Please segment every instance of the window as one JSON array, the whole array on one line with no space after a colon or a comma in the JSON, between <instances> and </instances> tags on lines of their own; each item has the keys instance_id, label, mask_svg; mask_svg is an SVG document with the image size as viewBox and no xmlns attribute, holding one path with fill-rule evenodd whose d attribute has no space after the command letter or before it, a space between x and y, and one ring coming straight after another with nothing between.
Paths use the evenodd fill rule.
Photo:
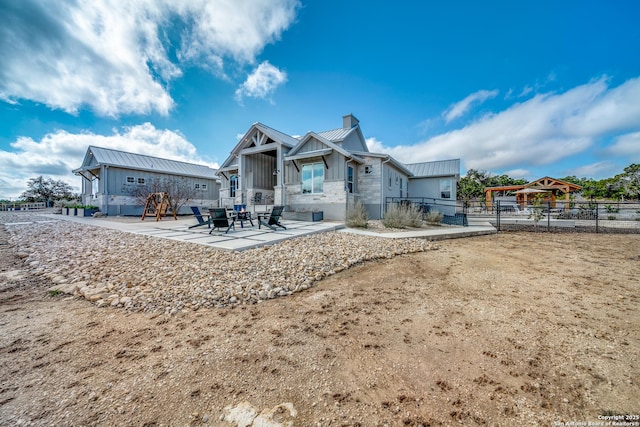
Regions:
<instances>
[{"instance_id":1,"label":"window","mask_svg":"<svg viewBox=\"0 0 640 427\"><path fill-rule=\"evenodd\" d=\"M373 167L371 165L367 165L364 167L364 171L365 175L368 175L373 173Z\"/></svg>"},{"instance_id":2,"label":"window","mask_svg":"<svg viewBox=\"0 0 640 427\"><path fill-rule=\"evenodd\" d=\"M199 183L195 183L195 189L198 190L200 189L200 185Z\"/></svg>"},{"instance_id":3,"label":"window","mask_svg":"<svg viewBox=\"0 0 640 427\"><path fill-rule=\"evenodd\" d=\"M403 178L400 178L399 182L400 192L400 197L404 197L403 192Z\"/></svg>"},{"instance_id":4,"label":"window","mask_svg":"<svg viewBox=\"0 0 640 427\"><path fill-rule=\"evenodd\" d=\"M203 190L203 191L207 189L207 184L195 183L195 190Z\"/></svg>"},{"instance_id":5,"label":"window","mask_svg":"<svg viewBox=\"0 0 640 427\"><path fill-rule=\"evenodd\" d=\"M324 170L323 163L314 163L312 164L307 164L302 166L302 194L315 194L323 192Z\"/></svg>"},{"instance_id":6,"label":"window","mask_svg":"<svg viewBox=\"0 0 640 427\"><path fill-rule=\"evenodd\" d=\"M236 192L238 184L238 176L236 175L231 175L230 180L229 197L236 197Z\"/></svg>"},{"instance_id":7,"label":"window","mask_svg":"<svg viewBox=\"0 0 640 427\"><path fill-rule=\"evenodd\" d=\"M391 170L388 170L388 185L389 191L392 187L392 175L391 177L392 173Z\"/></svg>"},{"instance_id":8,"label":"window","mask_svg":"<svg viewBox=\"0 0 640 427\"><path fill-rule=\"evenodd\" d=\"M132 176L127 176L126 179L126 183L129 184L134 184L135 182L135 178Z\"/></svg>"},{"instance_id":9,"label":"window","mask_svg":"<svg viewBox=\"0 0 640 427\"><path fill-rule=\"evenodd\" d=\"M347 188L349 193L353 193L354 189L354 169L352 166L348 166L347 171Z\"/></svg>"},{"instance_id":10,"label":"window","mask_svg":"<svg viewBox=\"0 0 640 427\"><path fill-rule=\"evenodd\" d=\"M146 184L145 183L145 178L138 177L137 180L137 184L142 185Z\"/></svg>"},{"instance_id":11,"label":"window","mask_svg":"<svg viewBox=\"0 0 640 427\"><path fill-rule=\"evenodd\" d=\"M440 182L440 190L441 198L444 199L450 199L452 195L451 196L452 187L452 183L451 179L441 179Z\"/></svg>"}]
</instances>

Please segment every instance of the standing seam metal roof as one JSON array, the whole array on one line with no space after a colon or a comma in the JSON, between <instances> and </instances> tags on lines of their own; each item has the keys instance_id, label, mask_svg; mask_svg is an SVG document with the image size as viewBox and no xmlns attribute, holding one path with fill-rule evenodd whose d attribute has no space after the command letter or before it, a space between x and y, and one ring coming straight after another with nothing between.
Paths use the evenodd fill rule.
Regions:
<instances>
[{"instance_id":1,"label":"standing seam metal roof","mask_svg":"<svg viewBox=\"0 0 640 427\"><path fill-rule=\"evenodd\" d=\"M135 169L179 175L201 177L211 179L216 179L215 175L216 170L207 166L161 158L109 149L100 147L90 146L87 154L91 153L99 165L105 165L114 166L131 169ZM93 168L88 165L84 165L78 170L86 170Z\"/></svg>"},{"instance_id":2,"label":"standing seam metal roof","mask_svg":"<svg viewBox=\"0 0 640 427\"><path fill-rule=\"evenodd\" d=\"M319 132L316 134L332 142L340 141L344 139L354 128L340 128L336 129Z\"/></svg>"},{"instance_id":3,"label":"standing seam metal roof","mask_svg":"<svg viewBox=\"0 0 640 427\"><path fill-rule=\"evenodd\" d=\"M452 175L460 175L460 159L452 159L448 160L407 164L404 166L411 171L415 177L447 176Z\"/></svg>"}]
</instances>

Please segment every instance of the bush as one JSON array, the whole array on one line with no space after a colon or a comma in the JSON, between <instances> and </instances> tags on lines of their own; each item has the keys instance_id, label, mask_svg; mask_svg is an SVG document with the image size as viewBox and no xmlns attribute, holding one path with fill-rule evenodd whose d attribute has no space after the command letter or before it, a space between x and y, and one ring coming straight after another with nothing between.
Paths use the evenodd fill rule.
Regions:
<instances>
[{"instance_id":1,"label":"bush","mask_svg":"<svg viewBox=\"0 0 640 427\"><path fill-rule=\"evenodd\" d=\"M422 213L420 209L414 205L402 206L391 204L388 207L384 217L381 221L384 226L388 228L395 228L418 227L422 226Z\"/></svg>"},{"instance_id":2,"label":"bush","mask_svg":"<svg viewBox=\"0 0 640 427\"><path fill-rule=\"evenodd\" d=\"M368 216L365 208L363 204L359 201L348 208L346 215L346 227L364 228L368 228Z\"/></svg>"},{"instance_id":3,"label":"bush","mask_svg":"<svg viewBox=\"0 0 640 427\"><path fill-rule=\"evenodd\" d=\"M435 210L433 210L428 213L425 218L425 221L430 224L439 224L441 223L443 218L443 214Z\"/></svg>"}]
</instances>

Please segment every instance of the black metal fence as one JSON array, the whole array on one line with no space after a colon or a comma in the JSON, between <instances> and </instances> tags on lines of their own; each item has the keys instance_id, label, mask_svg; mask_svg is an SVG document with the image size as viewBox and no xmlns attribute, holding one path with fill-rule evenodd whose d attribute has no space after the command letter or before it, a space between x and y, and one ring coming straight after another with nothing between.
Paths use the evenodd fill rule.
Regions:
<instances>
[{"instance_id":1,"label":"black metal fence","mask_svg":"<svg viewBox=\"0 0 640 427\"><path fill-rule=\"evenodd\" d=\"M524 230L529 229L551 231L581 231L601 233L640 233L640 202L615 202L589 201L571 202L557 201L555 203L547 202L536 205L523 206L513 202L501 201L488 205L484 201L484 205L480 210L469 205L464 209L468 212L474 211L480 215L490 215L494 224L499 231L508 230Z\"/></svg>"}]
</instances>

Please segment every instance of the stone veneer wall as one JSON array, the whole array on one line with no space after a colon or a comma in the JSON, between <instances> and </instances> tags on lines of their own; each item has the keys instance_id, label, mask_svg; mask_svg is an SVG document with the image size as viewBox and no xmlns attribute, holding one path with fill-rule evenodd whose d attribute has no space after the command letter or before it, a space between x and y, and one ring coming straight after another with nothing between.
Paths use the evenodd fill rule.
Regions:
<instances>
[{"instance_id":1,"label":"stone veneer wall","mask_svg":"<svg viewBox=\"0 0 640 427\"><path fill-rule=\"evenodd\" d=\"M381 211L381 207L382 191L381 186L382 172L382 166L380 158L373 158L364 156L365 164L359 166L357 175L356 196L364 206L370 219L380 219ZM365 166L370 166L370 174L365 174Z\"/></svg>"},{"instance_id":2,"label":"stone veneer wall","mask_svg":"<svg viewBox=\"0 0 640 427\"><path fill-rule=\"evenodd\" d=\"M338 180L334 181L324 181L323 186L323 193L317 194L302 194L301 184L291 184L286 187L286 205L288 210L305 211L324 211L324 220L335 220L342 221L345 219L346 201L346 194L343 180Z\"/></svg>"}]
</instances>

